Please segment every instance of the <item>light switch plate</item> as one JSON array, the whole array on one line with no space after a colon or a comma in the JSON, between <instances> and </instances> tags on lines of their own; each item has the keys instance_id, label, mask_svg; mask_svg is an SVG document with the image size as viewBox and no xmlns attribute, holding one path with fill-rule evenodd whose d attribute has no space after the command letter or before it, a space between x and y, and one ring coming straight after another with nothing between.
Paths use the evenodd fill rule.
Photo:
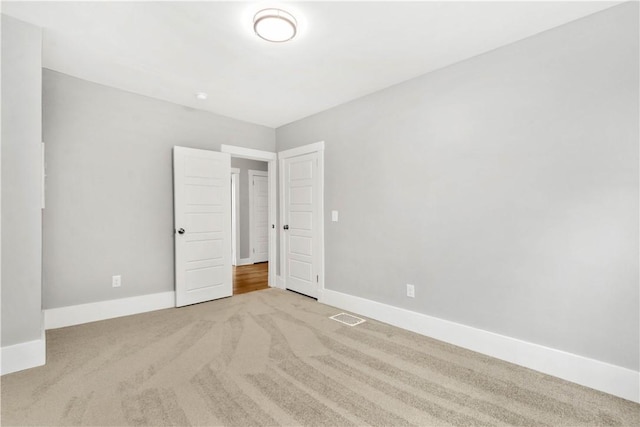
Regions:
<instances>
[{"instance_id":1,"label":"light switch plate","mask_svg":"<svg viewBox=\"0 0 640 427\"><path fill-rule=\"evenodd\" d=\"M331 213L331 217L333 222L338 222L338 211L336 210L332 210Z\"/></svg>"}]
</instances>

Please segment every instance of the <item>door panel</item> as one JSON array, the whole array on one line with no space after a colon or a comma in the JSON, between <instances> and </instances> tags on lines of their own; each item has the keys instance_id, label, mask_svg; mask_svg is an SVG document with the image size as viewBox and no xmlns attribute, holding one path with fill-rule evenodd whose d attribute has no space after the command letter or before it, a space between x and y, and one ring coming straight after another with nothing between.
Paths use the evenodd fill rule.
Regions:
<instances>
[{"instance_id":1,"label":"door panel","mask_svg":"<svg viewBox=\"0 0 640 427\"><path fill-rule=\"evenodd\" d=\"M319 239L316 235L316 230L318 226L318 202L317 163L318 153L310 153L302 156L284 159L284 224L289 226L285 232L285 282L288 289L316 298L318 297L319 247Z\"/></svg>"},{"instance_id":2,"label":"door panel","mask_svg":"<svg viewBox=\"0 0 640 427\"><path fill-rule=\"evenodd\" d=\"M297 236L289 236L289 244L290 252L297 254L311 256L312 254L312 248L313 240L307 237Z\"/></svg>"},{"instance_id":3,"label":"door panel","mask_svg":"<svg viewBox=\"0 0 640 427\"><path fill-rule=\"evenodd\" d=\"M230 171L230 154L174 146L174 197L176 292L176 306L182 306L229 296L232 294L231 246L231 198L229 181ZM185 230L182 235L177 230Z\"/></svg>"},{"instance_id":4,"label":"door panel","mask_svg":"<svg viewBox=\"0 0 640 427\"><path fill-rule=\"evenodd\" d=\"M311 282L313 273L312 271L313 267L311 263L303 262L294 259L290 259L289 264L290 276L307 282Z\"/></svg>"},{"instance_id":5,"label":"door panel","mask_svg":"<svg viewBox=\"0 0 640 427\"><path fill-rule=\"evenodd\" d=\"M313 212L294 212L290 212L290 217L289 226L299 230L307 230L311 231L313 228ZM293 209L301 208L299 209L305 209L300 203L297 204L290 204ZM306 206L312 206L312 203L307 203Z\"/></svg>"},{"instance_id":6,"label":"door panel","mask_svg":"<svg viewBox=\"0 0 640 427\"><path fill-rule=\"evenodd\" d=\"M218 240L206 240L204 241L193 241L185 243L186 258L192 260L191 262L210 259L220 259L223 257L222 242Z\"/></svg>"},{"instance_id":7,"label":"door panel","mask_svg":"<svg viewBox=\"0 0 640 427\"><path fill-rule=\"evenodd\" d=\"M312 187L295 187L290 190L291 194L292 204L308 204L312 203Z\"/></svg>"},{"instance_id":8,"label":"door panel","mask_svg":"<svg viewBox=\"0 0 640 427\"><path fill-rule=\"evenodd\" d=\"M205 267L187 270L186 277L188 291L197 290L208 287L213 283L218 283L222 281L224 272L223 270L223 266L215 266L213 267Z\"/></svg>"}]
</instances>

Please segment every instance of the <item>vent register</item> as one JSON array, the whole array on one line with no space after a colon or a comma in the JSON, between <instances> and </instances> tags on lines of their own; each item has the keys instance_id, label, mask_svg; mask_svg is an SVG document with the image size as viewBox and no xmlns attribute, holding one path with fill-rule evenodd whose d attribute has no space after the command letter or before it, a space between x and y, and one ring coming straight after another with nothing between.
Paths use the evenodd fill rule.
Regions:
<instances>
[{"instance_id":1,"label":"vent register","mask_svg":"<svg viewBox=\"0 0 640 427\"><path fill-rule=\"evenodd\" d=\"M365 322L367 320L345 313L340 313L333 316L330 316L330 319L334 320L346 325L351 326L355 326Z\"/></svg>"}]
</instances>

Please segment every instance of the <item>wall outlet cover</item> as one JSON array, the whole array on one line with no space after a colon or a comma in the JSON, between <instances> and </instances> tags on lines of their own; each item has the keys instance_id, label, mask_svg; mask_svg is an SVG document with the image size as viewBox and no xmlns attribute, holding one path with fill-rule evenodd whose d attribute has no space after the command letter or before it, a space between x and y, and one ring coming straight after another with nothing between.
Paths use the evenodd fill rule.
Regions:
<instances>
[{"instance_id":1,"label":"wall outlet cover","mask_svg":"<svg viewBox=\"0 0 640 427\"><path fill-rule=\"evenodd\" d=\"M410 284L407 284L407 296L413 298L415 297L415 289L414 285Z\"/></svg>"}]
</instances>

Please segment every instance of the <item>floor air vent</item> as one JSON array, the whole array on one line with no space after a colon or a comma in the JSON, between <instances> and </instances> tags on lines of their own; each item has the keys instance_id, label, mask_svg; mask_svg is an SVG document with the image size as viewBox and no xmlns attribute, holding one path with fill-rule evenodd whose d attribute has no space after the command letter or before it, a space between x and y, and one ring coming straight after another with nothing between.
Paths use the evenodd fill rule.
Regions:
<instances>
[{"instance_id":1,"label":"floor air vent","mask_svg":"<svg viewBox=\"0 0 640 427\"><path fill-rule=\"evenodd\" d=\"M346 313L341 313L330 317L330 319L332 319L349 326L355 326L365 322L365 319L360 318Z\"/></svg>"}]
</instances>

